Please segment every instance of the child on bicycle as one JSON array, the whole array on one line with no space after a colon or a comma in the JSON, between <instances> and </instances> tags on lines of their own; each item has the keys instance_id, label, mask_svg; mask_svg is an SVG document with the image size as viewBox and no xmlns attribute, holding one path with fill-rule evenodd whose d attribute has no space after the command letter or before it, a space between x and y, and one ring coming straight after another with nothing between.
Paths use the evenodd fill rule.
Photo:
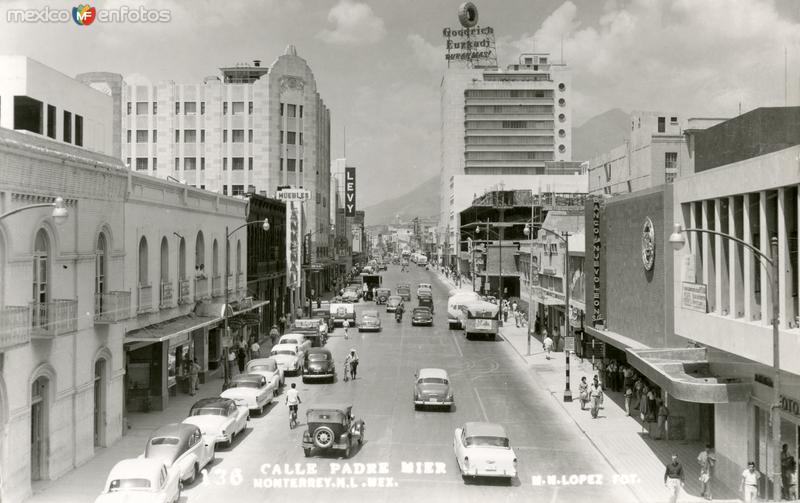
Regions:
<instances>
[{"instance_id":1,"label":"child on bicycle","mask_svg":"<svg viewBox=\"0 0 800 503\"><path fill-rule=\"evenodd\" d=\"M289 406L291 422L296 422L297 413L299 404L302 403L300 398L299 393L296 388L296 383L291 383L291 389L287 390L285 402Z\"/></svg>"}]
</instances>

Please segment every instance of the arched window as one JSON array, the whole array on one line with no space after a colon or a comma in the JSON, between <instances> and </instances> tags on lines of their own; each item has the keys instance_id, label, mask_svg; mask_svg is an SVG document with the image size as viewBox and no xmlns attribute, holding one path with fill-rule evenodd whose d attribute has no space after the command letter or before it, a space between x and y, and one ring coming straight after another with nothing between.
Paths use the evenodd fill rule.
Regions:
<instances>
[{"instance_id":1,"label":"arched window","mask_svg":"<svg viewBox=\"0 0 800 503\"><path fill-rule=\"evenodd\" d=\"M179 248L178 271L179 279L184 280L186 279L186 246L185 239L181 237L179 244Z\"/></svg>"},{"instance_id":2,"label":"arched window","mask_svg":"<svg viewBox=\"0 0 800 503\"><path fill-rule=\"evenodd\" d=\"M218 241L214 238L212 249L212 273L215 278L219 275L218 253Z\"/></svg>"},{"instance_id":3,"label":"arched window","mask_svg":"<svg viewBox=\"0 0 800 503\"><path fill-rule=\"evenodd\" d=\"M32 323L34 328L46 328L48 323L47 318L47 304L49 300L49 260L50 248L49 237L44 229L40 229L37 233L34 245L32 295L35 306L32 313Z\"/></svg>"},{"instance_id":4,"label":"arched window","mask_svg":"<svg viewBox=\"0 0 800 503\"><path fill-rule=\"evenodd\" d=\"M161 256L160 267L160 279L162 283L169 282L169 252L168 241L166 237L163 237L161 243L161 251L160 258Z\"/></svg>"},{"instance_id":5,"label":"arched window","mask_svg":"<svg viewBox=\"0 0 800 503\"><path fill-rule=\"evenodd\" d=\"M31 480L41 480L47 478L49 461L48 456L48 436L49 432L48 423L48 397L49 379L45 376L40 376L33 383L31 387L31 474Z\"/></svg>"},{"instance_id":6,"label":"arched window","mask_svg":"<svg viewBox=\"0 0 800 503\"><path fill-rule=\"evenodd\" d=\"M205 250L204 237L202 231L198 231L196 239L195 252L195 267L197 275L205 275Z\"/></svg>"},{"instance_id":7,"label":"arched window","mask_svg":"<svg viewBox=\"0 0 800 503\"><path fill-rule=\"evenodd\" d=\"M238 289L242 286L240 283L240 276L242 272L241 261L242 258L241 241L237 239L236 260L236 288Z\"/></svg>"},{"instance_id":8,"label":"arched window","mask_svg":"<svg viewBox=\"0 0 800 503\"><path fill-rule=\"evenodd\" d=\"M148 246L146 238L144 236L140 239L138 256L139 260L139 271L138 280L139 286L145 286L149 285L148 264Z\"/></svg>"},{"instance_id":9,"label":"arched window","mask_svg":"<svg viewBox=\"0 0 800 503\"><path fill-rule=\"evenodd\" d=\"M105 293L107 288L106 281L107 253L107 241L104 233L100 233L97 242L95 254L95 294L101 294Z\"/></svg>"}]
</instances>

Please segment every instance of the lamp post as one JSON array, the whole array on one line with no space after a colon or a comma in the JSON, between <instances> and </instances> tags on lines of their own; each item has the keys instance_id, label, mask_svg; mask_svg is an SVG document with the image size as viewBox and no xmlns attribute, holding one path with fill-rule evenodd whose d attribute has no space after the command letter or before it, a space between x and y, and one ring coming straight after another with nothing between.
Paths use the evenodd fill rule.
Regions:
<instances>
[{"instance_id":1,"label":"lamp post","mask_svg":"<svg viewBox=\"0 0 800 503\"><path fill-rule=\"evenodd\" d=\"M503 284L502 261L502 243L504 226L494 224L500 228L496 232L499 242L499 293L498 291L499 299L499 326L504 326L503 321ZM491 223L487 222L486 224L487 238L491 227ZM478 225L475 232L479 234L482 232L480 225ZM488 253L488 247L487 249L487 255Z\"/></svg>"},{"instance_id":2,"label":"lamp post","mask_svg":"<svg viewBox=\"0 0 800 503\"><path fill-rule=\"evenodd\" d=\"M10 210L0 215L0 220L25 210L38 208L49 207L53 208L51 215L54 221L57 225L61 225L67 220L69 213L66 207L65 200L61 197L57 197L53 203L40 203L24 206Z\"/></svg>"},{"instance_id":3,"label":"lamp post","mask_svg":"<svg viewBox=\"0 0 800 503\"><path fill-rule=\"evenodd\" d=\"M228 312L229 297L228 282L230 263L230 253L229 238L237 231L252 224L261 224L262 228L265 232L269 231L270 227L269 221L266 217L263 222L258 221L247 222L228 232L228 225L225 229L226 237L226 244L225 248L226 252L225 265L225 283L224 287L225 293L225 304L223 309L224 331L224 335L227 337L229 329ZM230 383L230 372L229 354L230 348L226 344L223 348L224 372L224 378L223 389L227 389Z\"/></svg>"},{"instance_id":4,"label":"lamp post","mask_svg":"<svg viewBox=\"0 0 800 503\"><path fill-rule=\"evenodd\" d=\"M533 291L533 238L531 226L528 222L523 229L524 235L530 239L529 262L529 275L528 279L529 285L528 313L527 346L527 355L531 356L531 341L532 337L531 332L531 328L533 326L533 315L532 311L533 299L532 295Z\"/></svg>"},{"instance_id":5,"label":"lamp post","mask_svg":"<svg viewBox=\"0 0 800 503\"><path fill-rule=\"evenodd\" d=\"M780 383L780 335L779 330L780 310L778 277L779 273L778 248L778 238L773 236L770 240L770 249L771 257L752 245L734 236L711 230L696 228L688 228L684 229L680 223L675 223L669 241L676 252L682 249L686 240L683 233L695 232L709 234L733 241L748 249L771 266L770 285L772 300L773 369L774 374L773 391L773 402L770 407L772 429L773 457L773 471L772 475L773 485L773 499L776 501L780 500L781 489L780 444L780 417L777 409L781 408Z\"/></svg>"}]
</instances>

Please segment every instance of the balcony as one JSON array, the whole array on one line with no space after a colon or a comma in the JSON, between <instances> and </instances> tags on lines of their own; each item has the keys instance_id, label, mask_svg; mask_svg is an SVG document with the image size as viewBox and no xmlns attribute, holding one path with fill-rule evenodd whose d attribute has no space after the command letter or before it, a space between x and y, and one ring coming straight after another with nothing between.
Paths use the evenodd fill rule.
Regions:
<instances>
[{"instance_id":1,"label":"balcony","mask_svg":"<svg viewBox=\"0 0 800 503\"><path fill-rule=\"evenodd\" d=\"M222 278L220 275L212 276L212 295L215 297L219 297L225 294L224 293L222 287Z\"/></svg>"},{"instance_id":2,"label":"balcony","mask_svg":"<svg viewBox=\"0 0 800 503\"><path fill-rule=\"evenodd\" d=\"M96 324L115 323L127 319L131 317L131 295L130 291L111 291L113 292L95 293L95 307L94 320Z\"/></svg>"},{"instance_id":3,"label":"balcony","mask_svg":"<svg viewBox=\"0 0 800 503\"><path fill-rule=\"evenodd\" d=\"M149 312L153 310L153 290L151 285L139 285L138 290L137 307L138 305L137 312L140 313L144 313Z\"/></svg>"},{"instance_id":4,"label":"balcony","mask_svg":"<svg viewBox=\"0 0 800 503\"><path fill-rule=\"evenodd\" d=\"M209 279L206 277L196 277L194 281L195 283L195 298L199 300L200 299L206 299L211 297L211 293L209 290Z\"/></svg>"},{"instance_id":5,"label":"balcony","mask_svg":"<svg viewBox=\"0 0 800 503\"><path fill-rule=\"evenodd\" d=\"M31 336L35 338L48 338L76 331L77 329L77 301L68 299L56 299L50 302L41 303L35 302L30 302L31 314L31 325L32 329Z\"/></svg>"},{"instance_id":6,"label":"balcony","mask_svg":"<svg viewBox=\"0 0 800 503\"><path fill-rule=\"evenodd\" d=\"M31 338L31 332L30 309L25 306L5 306L0 309L0 353L8 348L18 345L29 343Z\"/></svg>"},{"instance_id":7,"label":"balcony","mask_svg":"<svg viewBox=\"0 0 800 503\"><path fill-rule=\"evenodd\" d=\"M173 290L173 286L172 282L161 282L160 287L159 307L162 309L174 307L173 301L174 297Z\"/></svg>"},{"instance_id":8,"label":"balcony","mask_svg":"<svg viewBox=\"0 0 800 503\"><path fill-rule=\"evenodd\" d=\"M193 299L191 294L190 285L190 281L187 279L182 279L178 281L178 303L181 305L192 303Z\"/></svg>"}]
</instances>

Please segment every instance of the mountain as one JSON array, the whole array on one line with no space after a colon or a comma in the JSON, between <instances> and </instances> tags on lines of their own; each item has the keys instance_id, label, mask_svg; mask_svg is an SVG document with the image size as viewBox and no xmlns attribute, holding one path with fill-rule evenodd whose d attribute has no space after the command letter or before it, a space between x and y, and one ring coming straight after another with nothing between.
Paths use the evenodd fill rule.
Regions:
<instances>
[{"instance_id":1,"label":"mountain","mask_svg":"<svg viewBox=\"0 0 800 503\"><path fill-rule=\"evenodd\" d=\"M415 217L429 217L439 215L439 176L438 174L406 193L365 208L365 225L377 225L393 223L398 214L404 222Z\"/></svg>"},{"instance_id":2,"label":"mountain","mask_svg":"<svg viewBox=\"0 0 800 503\"><path fill-rule=\"evenodd\" d=\"M593 117L580 126L573 129L573 152L572 161L585 161L624 143L629 134L630 118L629 114L620 109L612 109Z\"/></svg>"}]
</instances>

